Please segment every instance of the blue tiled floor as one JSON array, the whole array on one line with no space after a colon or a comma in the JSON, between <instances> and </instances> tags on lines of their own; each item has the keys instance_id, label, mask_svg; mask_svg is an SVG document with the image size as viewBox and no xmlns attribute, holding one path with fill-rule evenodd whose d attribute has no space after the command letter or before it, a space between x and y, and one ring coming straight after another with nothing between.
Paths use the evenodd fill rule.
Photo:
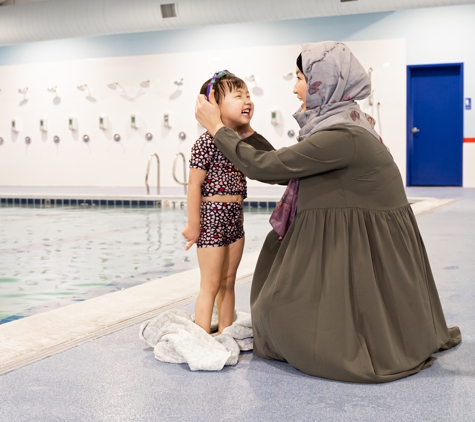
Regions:
<instances>
[{"instance_id":1,"label":"blue tiled floor","mask_svg":"<svg viewBox=\"0 0 475 422\"><path fill-rule=\"evenodd\" d=\"M191 372L186 365L167 364L156 361L150 348L138 339L138 326L131 327L67 351L0 377L0 421L32 421L246 421L475 421L475 263L473 252L475 245L475 189L443 189L411 188L408 195L458 198L457 202L420 217L418 221L429 255L448 325L460 325L464 342L456 349L440 354L432 367L416 375L389 384L367 385L345 383L314 378L301 373L284 363L263 360L250 353L243 354L238 365L216 373ZM249 311L249 283L237 288L238 309Z\"/></svg>"}]
</instances>

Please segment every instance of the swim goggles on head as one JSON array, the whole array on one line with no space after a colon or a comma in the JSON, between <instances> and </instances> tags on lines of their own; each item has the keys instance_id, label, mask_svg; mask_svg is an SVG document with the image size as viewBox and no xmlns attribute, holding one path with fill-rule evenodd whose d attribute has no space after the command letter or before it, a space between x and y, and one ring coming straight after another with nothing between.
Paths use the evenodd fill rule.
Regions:
<instances>
[{"instance_id":1,"label":"swim goggles on head","mask_svg":"<svg viewBox=\"0 0 475 422\"><path fill-rule=\"evenodd\" d=\"M224 71L217 72L214 74L210 82L207 87L206 93L206 97L209 102L209 95L215 84L216 84L217 80L227 75L235 75L227 70L222 70Z\"/></svg>"}]
</instances>

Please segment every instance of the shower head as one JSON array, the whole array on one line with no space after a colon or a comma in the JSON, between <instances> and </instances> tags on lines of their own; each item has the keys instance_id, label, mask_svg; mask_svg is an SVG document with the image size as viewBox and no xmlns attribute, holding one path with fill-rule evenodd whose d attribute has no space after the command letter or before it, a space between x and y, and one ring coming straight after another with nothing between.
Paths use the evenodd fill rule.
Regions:
<instances>
[{"instance_id":1,"label":"shower head","mask_svg":"<svg viewBox=\"0 0 475 422\"><path fill-rule=\"evenodd\" d=\"M90 100L92 100L91 99L95 101L91 96L91 92L87 84L77 85L77 89L83 92L87 91L87 95L86 98Z\"/></svg>"}]
</instances>

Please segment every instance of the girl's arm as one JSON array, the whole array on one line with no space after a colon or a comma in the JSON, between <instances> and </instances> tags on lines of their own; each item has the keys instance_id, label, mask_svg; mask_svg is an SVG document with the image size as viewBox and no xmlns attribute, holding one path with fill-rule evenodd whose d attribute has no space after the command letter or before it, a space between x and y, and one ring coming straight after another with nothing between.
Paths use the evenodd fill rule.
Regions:
<instances>
[{"instance_id":1,"label":"girl's arm","mask_svg":"<svg viewBox=\"0 0 475 422\"><path fill-rule=\"evenodd\" d=\"M197 242L200 234L200 216L201 194L201 187L205 179L207 171L194 168L190 168L187 199L187 213L188 219L187 224L182 233L182 234L188 242L185 248L186 251L190 249L193 244Z\"/></svg>"}]
</instances>

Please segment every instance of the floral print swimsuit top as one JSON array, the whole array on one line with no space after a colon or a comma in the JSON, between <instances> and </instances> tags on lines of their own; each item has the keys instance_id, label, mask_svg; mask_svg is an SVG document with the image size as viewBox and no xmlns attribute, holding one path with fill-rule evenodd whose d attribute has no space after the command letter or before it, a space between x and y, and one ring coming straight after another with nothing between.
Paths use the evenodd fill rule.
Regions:
<instances>
[{"instance_id":1,"label":"floral print swimsuit top","mask_svg":"<svg viewBox=\"0 0 475 422\"><path fill-rule=\"evenodd\" d=\"M217 195L242 195L244 200L247 196L247 184L245 175L236 168L222 153L215 145L212 137L208 132L204 132L198 139L193 146L191 152L190 167L207 171L205 180L202 185L201 191L202 197L207 197Z\"/></svg>"}]
</instances>

